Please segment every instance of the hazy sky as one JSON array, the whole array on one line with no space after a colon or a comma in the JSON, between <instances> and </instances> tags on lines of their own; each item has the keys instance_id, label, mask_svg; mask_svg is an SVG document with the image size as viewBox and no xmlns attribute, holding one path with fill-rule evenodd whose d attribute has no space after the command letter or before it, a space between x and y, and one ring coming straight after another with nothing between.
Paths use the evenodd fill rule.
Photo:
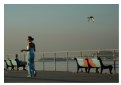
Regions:
<instances>
[{"instance_id":1,"label":"hazy sky","mask_svg":"<svg viewBox=\"0 0 121 85\"><path fill-rule=\"evenodd\" d=\"M26 39L28 35L34 36L37 52L50 51L63 51L67 50L72 51L87 50L91 49L95 50L100 48L103 49L107 49L118 48L119 46L119 5L113 4L104 4L106 5L100 4L67 4L62 5L60 4L43 4L23 5L17 4L19 5L9 4L5 4L4 7L4 45L5 53L15 53L20 51L21 49L26 48ZM88 21L87 17L91 15L95 17L95 22L88 22Z\"/></svg>"}]
</instances>

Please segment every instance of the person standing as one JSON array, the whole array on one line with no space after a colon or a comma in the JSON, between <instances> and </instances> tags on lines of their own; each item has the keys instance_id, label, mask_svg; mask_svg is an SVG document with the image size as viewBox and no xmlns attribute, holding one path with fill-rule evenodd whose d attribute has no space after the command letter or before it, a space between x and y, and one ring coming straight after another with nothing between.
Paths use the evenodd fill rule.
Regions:
<instances>
[{"instance_id":1,"label":"person standing","mask_svg":"<svg viewBox=\"0 0 121 85\"><path fill-rule=\"evenodd\" d=\"M28 36L27 41L27 49L22 49L21 52L26 51L24 52L28 52L27 53L26 59L28 68L28 73L27 77L35 77L37 72L36 73L34 61L35 56L34 52L36 51L35 44L33 42L34 40L35 39L30 36Z\"/></svg>"}]
</instances>

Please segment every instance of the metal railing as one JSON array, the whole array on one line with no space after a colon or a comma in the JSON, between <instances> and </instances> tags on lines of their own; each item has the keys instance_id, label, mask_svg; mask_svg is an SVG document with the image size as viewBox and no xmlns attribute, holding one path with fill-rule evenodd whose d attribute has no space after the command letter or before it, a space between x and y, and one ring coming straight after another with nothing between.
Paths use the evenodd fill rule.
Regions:
<instances>
[{"instance_id":1,"label":"metal railing","mask_svg":"<svg viewBox=\"0 0 121 85\"><path fill-rule=\"evenodd\" d=\"M66 66L65 69L65 71L70 71L69 69L73 67L70 66L70 62L73 62L71 61L76 62L73 59L76 57L95 57L99 56L101 57L103 61L114 61L110 63L113 65L114 69L114 73L118 73L117 72L116 68L119 68L119 50L117 49L100 49L98 50L89 50L73 51L64 51L48 52L36 52L35 55L35 62L39 62L41 63L40 66L44 68L41 68L41 70L46 71L47 62L51 62L52 63L49 63L53 65L49 65L53 68L53 71L60 71L56 68L59 68L58 64L59 62L61 66L62 64L61 63L62 60L64 63L63 65ZM22 60L25 61L26 53L16 53L20 56L21 56L23 57L19 57L21 61ZM15 59L15 54L7 54L9 55L5 55L5 59L11 58L9 59ZM39 64L38 67L39 69Z\"/></svg>"}]
</instances>

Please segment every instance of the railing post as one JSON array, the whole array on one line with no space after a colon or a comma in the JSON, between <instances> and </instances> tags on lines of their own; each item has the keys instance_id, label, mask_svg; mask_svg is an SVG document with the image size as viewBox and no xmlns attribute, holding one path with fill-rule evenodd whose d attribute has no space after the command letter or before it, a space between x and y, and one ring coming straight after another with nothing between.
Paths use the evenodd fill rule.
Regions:
<instances>
[{"instance_id":1,"label":"railing post","mask_svg":"<svg viewBox=\"0 0 121 85\"><path fill-rule=\"evenodd\" d=\"M101 50L97 50L97 55L96 53L97 57L100 57L99 53L100 51Z\"/></svg>"},{"instance_id":2,"label":"railing post","mask_svg":"<svg viewBox=\"0 0 121 85\"><path fill-rule=\"evenodd\" d=\"M43 59L42 57L43 61L43 72L45 69L44 65L45 67L44 62L44 51L43 54Z\"/></svg>"},{"instance_id":3,"label":"railing post","mask_svg":"<svg viewBox=\"0 0 121 85\"><path fill-rule=\"evenodd\" d=\"M113 50L113 55L114 67L114 73L116 73L116 61L115 58L116 60L115 55L115 50Z\"/></svg>"},{"instance_id":4,"label":"railing post","mask_svg":"<svg viewBox=\"0 0 121 85\"><path fill-rule=\"evenodd\" d=\"M68 60L68 52L66 53L67 57L66 55L67 59L67 71L69 71Z\"/></svg>"},{"instance_id":5,"label":"railing post","mask_svg":"<svg viewBox=\"0 0 121 85\"><path fill-rule=\"evenodd\" d=\"M56 52L54 53L55 57L54 61L55 63L55 72L56 70Z\"/></svg>"},{"instance_id":6,"label":"railing post","mask_svg":"<svg viewBox=\"0 0 121 85\"><path fill-rule=\"evenodd\" d=\"M82 52L80 52L80 57L82 57Z\"/></svg>"}]
</instances>

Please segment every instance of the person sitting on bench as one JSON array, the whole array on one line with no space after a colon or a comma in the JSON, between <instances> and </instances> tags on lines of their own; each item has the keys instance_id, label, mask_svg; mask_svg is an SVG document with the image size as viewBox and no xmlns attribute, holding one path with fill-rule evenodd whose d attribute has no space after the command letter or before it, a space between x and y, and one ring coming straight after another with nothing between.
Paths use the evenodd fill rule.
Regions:
<instances>
[{"instance_id":1,"label":"person sitting on bench","mask_svg":"<svg viewBox=\"0 0 121 85\"><path fill-rule=\"evenodd\" d=\"M23 70L27 70L25 69L27 62L20 60L19 61L18 54L16 54L16 56L15 60L17 63L17 70L19 70L19 67L23 67Z\"/></svg>"}]
</instances>

